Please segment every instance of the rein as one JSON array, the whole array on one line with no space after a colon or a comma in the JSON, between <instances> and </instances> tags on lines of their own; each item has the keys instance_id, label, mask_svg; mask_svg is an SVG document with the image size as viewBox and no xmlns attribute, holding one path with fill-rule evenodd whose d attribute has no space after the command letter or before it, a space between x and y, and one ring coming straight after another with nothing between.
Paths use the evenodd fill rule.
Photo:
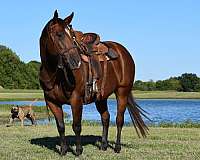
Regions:
<instances>
[{"instance_id":1,"label":"rein","mask_svg":"<svg viewBox=\"0 0 200 160\"><path fill-rule=\"evenodd\" d=\"M86 54L85 50L83 50L83 49L77 40L76 37L75 33L72 27L72 25L68 25L66 29L67 29L67 32L72 39L74 43L75 46L76 44L76 47L80 50L82 54Z\"/></svg>"}]
</instances>

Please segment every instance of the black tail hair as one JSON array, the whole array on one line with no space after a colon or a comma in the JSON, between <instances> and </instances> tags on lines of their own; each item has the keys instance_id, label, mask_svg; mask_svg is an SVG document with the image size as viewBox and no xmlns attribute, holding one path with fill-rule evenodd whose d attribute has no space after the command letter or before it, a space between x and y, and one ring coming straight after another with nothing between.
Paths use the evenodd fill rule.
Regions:
<instances>
[{"instance_id":1,"label":"black tail hair","mask_svg":"<svg viewBox=\"0 0 200 160\"><path fill-rule=\"evenodd\" d=\"M135 101L133 96L130 92L130 94L128 98L128 107L127 105L128 111L129 113L135 129L137 133L137 134L139 137L143 136L141 137L146 137L147 133L148 135L148 130L149 130L147 126L144 122L142 118L142 116L143 116L149 120L151 120L144 114L147 113L147 112L142 109ZM140 131L140 133L138 132ZM139 128L139 131L138 130Z\"/></svg>"}]
</instances>

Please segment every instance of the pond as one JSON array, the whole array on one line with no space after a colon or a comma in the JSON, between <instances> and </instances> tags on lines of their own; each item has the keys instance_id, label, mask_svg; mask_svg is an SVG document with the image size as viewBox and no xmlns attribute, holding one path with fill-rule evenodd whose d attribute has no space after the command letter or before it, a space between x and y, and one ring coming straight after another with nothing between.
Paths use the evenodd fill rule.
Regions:
<instances>
[{"instance_id":1,"label":"pond","mask_svg":"<svg viewBox=\"0 0 200 160\"><path fill-rule=\"evenodd\" d=\"M166 99L162 100L158 99L139 99L141 100L137 100L137 102L143 109L149 113L149 118L154 122L152 123L158 124L162 122L173 122L177 123L187 121L185 120L190 120L194 122L200 122L200 100L182 99ZM84 106L83 111L83 120L85 120L100 121L100 117L98 112L97 111L95 106L93 102L92 104L86 105ZM115 123L116 109L116 100L112 99L109 99L108 102L109 110L111 118L110 117L111 122ZM27 105L31 103L30 101L1 101L0 104L6 104L23 105ZM64 112L66 112L70 115L70 119L72 118L71 114L71 110L70 106L66 105L63 106ZM125 113L125 122L127 123L131 122L130 116L129 115L127 110ZM45 102L43 101L38 101L33 105L40 106L45 106ZM146 120L144 120L148 123L150 122Z\"/></svg>"}]
</instances>

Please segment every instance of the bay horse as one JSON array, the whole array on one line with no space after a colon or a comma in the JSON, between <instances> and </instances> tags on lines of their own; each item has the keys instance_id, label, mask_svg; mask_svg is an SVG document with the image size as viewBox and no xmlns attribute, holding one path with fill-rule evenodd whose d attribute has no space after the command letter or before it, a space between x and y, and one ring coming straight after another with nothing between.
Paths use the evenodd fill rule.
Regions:
<instances>
[{"instance_id":1,"label":"bay horse","mask_svg":"<svg viewBox=\"0 0 200 160\"><path fill-rule=\"evenodd\" d=\"M82 154L83 149L81 143L81 129L82 111L84 102L85 90L85 86L86 82L84 76L88 71L87 69L89 64L81 60L81 50L74 42L69 33L68 29L73 17L73 13L64 19L58 18L58 13L56 10L53 17L46 25L43 29L40 39L40 48L41 66L39 76L41 86L44 92L44 97L47 105L55 116L56 123L59 134L60 135L61 147L60 151L61 155L65 155L68 149L66 140L65 139L65 127L62 106L63 104L67 104L71 105L72 114L73 120L72 127L76 137L76 155ZM100 100L94 100L97 109L101 116L101 120L103 128L102 136L101 149L106 150L108 146L108 132L110 117L108 110L107 101L108 97L113 93L115 93L117 101L117 113L116 117L117 135L114 151L119 154L121 147L121 133L124 122L124 113L127 107L133 123L138 135L145 137L148 132L148 128L142 119L143 111L136 103L132 95L131 90L133 85L135 73L135 64L130 54L127 49L118 43L110 41L103 42L118 54L118 59L108 61L106 73L102 73L102 77L106 74L107 79L105 83L104 94ZM71 60L78 67L73 68L67 63Z\"/></svg>"}]
</instances>

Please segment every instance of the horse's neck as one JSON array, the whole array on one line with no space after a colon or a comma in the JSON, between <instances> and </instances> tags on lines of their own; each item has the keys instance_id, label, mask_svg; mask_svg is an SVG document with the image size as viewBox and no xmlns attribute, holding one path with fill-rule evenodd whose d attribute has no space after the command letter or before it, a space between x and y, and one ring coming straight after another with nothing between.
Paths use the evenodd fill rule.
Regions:
<instances>
[{"instance_id":1,"label":"horse's neck","mask_svg":"<svg viewBox=\"0 0 200 160\"><path fill-rule=\"evenodd\" d=\"M49 90L53 88L56 80L56 68L52 69L49 68L46 64L42 63L40 70L40 74L39 75L40 81L41 81L43 86L47 89Z\"/></svg>"}]
</instances>

